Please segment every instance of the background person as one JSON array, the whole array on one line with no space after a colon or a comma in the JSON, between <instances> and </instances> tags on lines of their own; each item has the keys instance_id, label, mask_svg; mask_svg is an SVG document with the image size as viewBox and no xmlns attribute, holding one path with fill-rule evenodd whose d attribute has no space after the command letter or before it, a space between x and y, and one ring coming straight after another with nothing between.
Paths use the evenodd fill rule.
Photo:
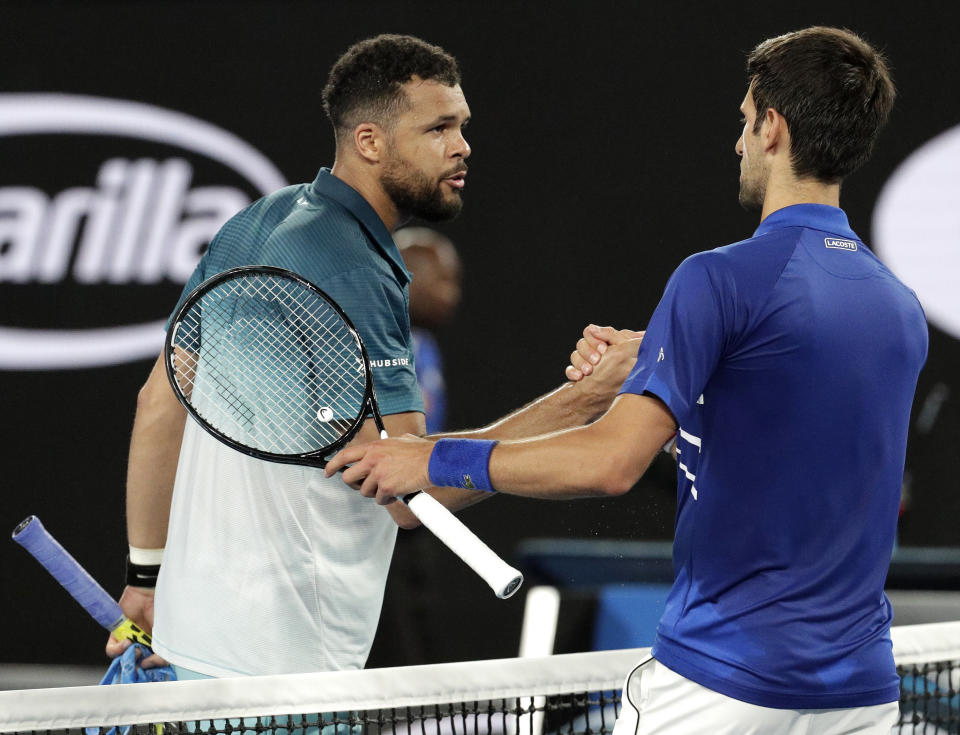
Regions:
<instances>
[{"instance_id":1,"label":"background person","mask_svg":"<svg viewBox=\"0 0 960 735\"><path fill-rule=\"evenodd\" d=\"M839 204L840 182L866 161L893 105L894 89L883 57L854 33L816 26L765 41L748 56L748 90L741 106L743 129L735 149L741 160L740 203L761 213L761 224L751 239L689 257L673 274L646 330L636 364L609 412L588 426L520 442L396 439L341 451L327 471L351 462L343 477L383 504L420 484L472 485L530 497L551 498L619 494L630 489L665 443L675 438L678 464L678 508L674 546L675 578L649 659L629 674L617 735L657 733L888 733L897 719L899 690L889 631L893 611L882 589L893 547L911 404L928 345L925 317L915 295L889 272L851 229Z\"/></svg>"},{"instance_id":2,"label":"background person","mask_svg":"<svg viewBox=\"0 0 960 735\"><path fill-rule=\"evenodd\" d=\"M436 434L446 427L446 385L442 352L433 332L436 328L447 326L452 322L461 300L462 288L462 267L456 248L450 239L435 230L425 227L404 227L396 232L394 237L412 277L409 291L411 328L414 345L415 367L424 402L427 434Z\"/></svg>"}]
</instances>

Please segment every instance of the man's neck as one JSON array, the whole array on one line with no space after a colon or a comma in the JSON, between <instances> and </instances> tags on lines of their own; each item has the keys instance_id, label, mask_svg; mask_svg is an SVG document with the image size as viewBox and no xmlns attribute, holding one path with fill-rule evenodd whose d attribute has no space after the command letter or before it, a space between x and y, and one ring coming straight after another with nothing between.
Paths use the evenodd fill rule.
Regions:
<instances>
[{"instance_id":1,"label":"man's neck","mask_svg":"<svg viewBox=\"0 0 960 735\"><path fill-rule=\"evenodd\" d=\"M791 177L780 181L770 180L763 203L761 221L774 212L789 206L800 204L821 204L835 207L839 207L840 184L827 184L811 179L798 179Z\"/></svg>"},{"instance_id":2,"label":"man's neck","mask_svg":"<svg viewBox=\"0 0 960 735\"><path fill-rule=\"evenodd\" d=\"M383 222L388 231L392 234L400 225L400 215L395 206L378 181L369 175L367 171L357 170L355 166L342 162L338 157L331 170L331 174L350 186L358 192L371 206Z\"/></svg>"}]
</instances>

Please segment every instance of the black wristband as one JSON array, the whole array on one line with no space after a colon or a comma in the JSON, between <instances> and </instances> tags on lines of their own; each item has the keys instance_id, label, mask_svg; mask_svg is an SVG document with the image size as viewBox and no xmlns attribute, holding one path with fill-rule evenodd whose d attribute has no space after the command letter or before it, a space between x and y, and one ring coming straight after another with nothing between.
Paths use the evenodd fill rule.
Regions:
<instances>
[{"instance_id":1,"label":"black wristband","mask_svg":"<svg viewBox=\"0 0 960 735\"><path fill-rule=\"evenodd\" d=\"M160 568L160 564L152 565L143 565L132 563L128 555L126 561L125 585L149 588L155 588Z\"/></svg>"}]
</instances>

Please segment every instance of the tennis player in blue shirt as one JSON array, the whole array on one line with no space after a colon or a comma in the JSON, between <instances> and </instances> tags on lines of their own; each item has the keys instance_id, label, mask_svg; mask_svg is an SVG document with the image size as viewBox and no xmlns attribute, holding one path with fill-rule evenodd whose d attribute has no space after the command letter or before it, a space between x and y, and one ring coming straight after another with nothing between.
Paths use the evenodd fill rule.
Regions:
<instances>
[{"instance_id":1,"label":"tennis player in blue shirt","mask_svg":"<svg viewBox=\"0 0 960 735\"><path fill-rule=\"evenodd\" d=\"M608 413L588 426L520 442L397 439L343 451L329 470L354 462L343 478L380 502L429 483L548 498L622 494L630 489L665 444L674 449L678 465L678 503L674 548L675 579L651 654L628 678L617 735L712 733L889 733L897 717L898 682L888 633L893 611L882 589L893 545L912 398L927 351L926 319L915 296L871 253L839 207L840 182L866 160L894 102L894 90L883 57L853 33L818 26L764 41L749 56L742 134L735 147L741 159L740 202L761 212L761 225L748 240L691 256L673 274L647 328L635 365Z\"/></svg>"}]
</instances>

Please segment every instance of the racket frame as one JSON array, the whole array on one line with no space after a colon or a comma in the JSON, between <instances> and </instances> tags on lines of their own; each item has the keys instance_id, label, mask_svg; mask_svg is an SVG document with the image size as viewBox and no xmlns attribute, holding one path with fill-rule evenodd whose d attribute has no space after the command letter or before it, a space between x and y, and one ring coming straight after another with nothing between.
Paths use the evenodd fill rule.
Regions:
<instances>
[{"instance_id":1,"label":"racket frame","mask_svg":"<svg viewBox=\"0 0 960 735\"><path fill-rule=\"evenodd\" d=\"M232 448L248 456L273 462L325 468L327 462L326 457L340 450L355 437L367 419L371 414L379 432L384 432L384 424L377 404L371 364L365 345L353 323L336 301L318 287L295 272L280 267L264 265L232 267L207 279L191 292L176 311L170 321L165 341L164 358L166 373L172 389L178 400L203 429L220 441ZM176 340L183 318L198 301L223 283L252 275L264 275L291 279L322 298L326 303L343 321L358 346L364 372L365 386L360 411L348 429L335 441L324 447L297 454L282 454L252 448L237 441L210 424L195 409L178 382L176 374Z\"/></svg>"}]
</instances>

